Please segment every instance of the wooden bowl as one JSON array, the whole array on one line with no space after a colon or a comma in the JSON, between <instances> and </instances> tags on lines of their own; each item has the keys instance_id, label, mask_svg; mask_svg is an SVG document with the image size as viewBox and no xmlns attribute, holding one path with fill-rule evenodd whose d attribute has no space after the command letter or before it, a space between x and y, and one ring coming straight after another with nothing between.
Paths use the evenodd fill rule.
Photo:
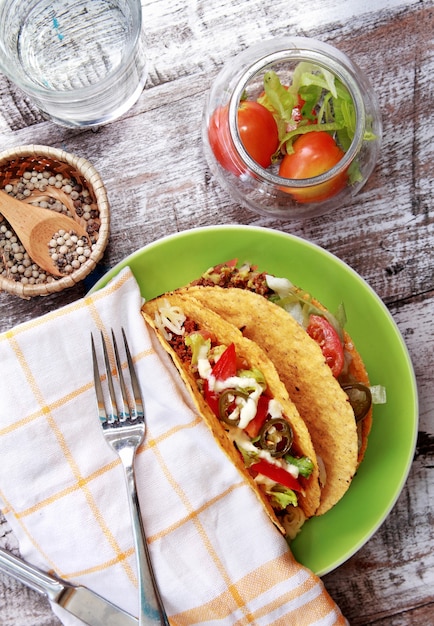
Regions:
<instances>
[{"instance_id":1,"label":"wooden bowl","mask_svg":"<svg viewBox=\"0 0 434 626\"><path fill-rule=\"evenodd\" d=\"M82 280L91 272L102 257L108 241L110 227L109 204L105 187L101 177L89 161L84 158L52 147L37 145L27 145L0 152L0 188L4 189L9 184L15 185L26 171L34 171L39 173L50 172L54 175L59 174L64 178L73 180L77 188L87 189L89 193L86 203L91 206L93 215L92 226L88 225L94 242L91 254L82 265L71 273L58 278L50 277L49 281L31 284L25 284L15 279L10 275L1 275L8 271L4 262L5 258L2 248L0 248L0 291L5 291L23 298L28 299L34 296L42 296L57 292L70 287ZM53 185L51 194L49 184L43 194L56 199L56 189ZM83 224L83 220L73 210L71 217ZM40 195L40 191L36 189L32 194Z\"/></svg>"}]
</instances>

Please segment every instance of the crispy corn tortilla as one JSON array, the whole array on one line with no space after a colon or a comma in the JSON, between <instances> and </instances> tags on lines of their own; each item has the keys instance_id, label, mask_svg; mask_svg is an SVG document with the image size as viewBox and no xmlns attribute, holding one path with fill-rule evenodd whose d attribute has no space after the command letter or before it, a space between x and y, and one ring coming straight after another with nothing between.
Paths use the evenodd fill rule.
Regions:
<instances>
[{"instance_id":1,"label":"crispy corn tortilla","mask_svg":"<svg viewBox=\"0 0 434 626\"><path fill-rule=\"evenodd\" d=\"M348 382L355 381L362 383L369 387L370 385L369 377L362 358L360 354L357 350L349 334L343 329L344 352L349 355L348 370L346 376ZM373 416L372 405L367 414L357 426L358 442L358 458L357 465L358 467L363 459L367 447L368 437L372 426ZM327 310L322 303L312 297L312 304L323 311Z\"/></svg>"},{"instance_id":2,"label":"crispy corn tortilla","mask_svg":"<svg viewBox=\"0 0 434 626\"><path fill-rule=\"evenodd\" d=\"M344 332L344 348L351 357L349 365L349 375L355 380L369 387L370 385L369 377L366 370L363 360L354 345L351 338L345 330ZM368 442L368 437L372 426L373 416L372 405L367 414L357 426L358 440L358 464L359 466L365 454Z\"/></svg>"},{"instance_id":3,"label":"crispy corn tortilla","mask_svg":"<svg viewBox=\"0 0 434 626\"><path fill-rule=\"evenodd\" d=\"M188 318L194 320L202 330L207 330L213 334L219 343L226 345L234 342L238 358L245 361L249 368L257 368L263 373L270 393L282 406L284 414L292 426L294 437L294 448L299 454L308 456L314 464L314 470L309 479L299 478L305 492L298 494L299 505L306 517L314 516L320 501L320 490L316 457L309 433L294 404L291 400L272 362L258 345L247 338L234 326L212 311L202 305L189 295L167 294L143 304L142 312L149 325L154 328L163 347L171 356L192 396L198 410L213 433L216 440L227 455L250 484L272 520L284 535L285 531L267 498L245 468L238 452L227 436L221 421L216 418L198 389L195 377L185 366L155 325L155 314L162 303L167 300L171 305L179 307Z\"/></svg>"},{"instance_id":4,"label":"crispy corn tortilla","mask_svg":"<svg viewBox=\"0 0 434 626\"><path fill-rule=\"evenodd\" d=\"M323 462L327 479L322 487L321 500L316 515L324 514L339 501L348 489L358 465L358 438L354 414L347 396L326 363L320 347L288 313L262 296L248 290L237 288L205 287L197 286L179 290L184 296L196 299L242 331L244 336L258 344L273 362L291 398L308 428L319 463Z\"/></svg>"}]
</instances>

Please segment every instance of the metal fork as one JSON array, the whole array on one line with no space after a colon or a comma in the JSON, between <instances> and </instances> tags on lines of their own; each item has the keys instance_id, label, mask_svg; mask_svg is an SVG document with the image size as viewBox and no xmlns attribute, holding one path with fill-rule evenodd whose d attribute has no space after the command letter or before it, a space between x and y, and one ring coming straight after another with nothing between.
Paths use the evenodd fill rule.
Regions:
<instances>
[{"instance_id":1,"label":"metal fork","mask_svg":"<svg viewBox=\"0 0 434 626\"><path fill-rule=\"evenodd\" d=\"M144 407L139 384L123 327L122 332L130 383L129 391L122 370L122 365L115 336L112 329L112 344L116 367L112 369L108 353L109 349L102 330L101 337L104 359L104 366L108 389L108 403L106 408L93 335L91 335L94 380L99 416L106 441L118 453L124 468L129 498L135 547L136 551L139 588L139 626L150 626L161 625L170 626L165 612L152 567L141 515L134 474L134 460L137 449L144 439L146 429ZM115 392L115 379L118 384L118 393Z\"/></svg>"}]
</instances>

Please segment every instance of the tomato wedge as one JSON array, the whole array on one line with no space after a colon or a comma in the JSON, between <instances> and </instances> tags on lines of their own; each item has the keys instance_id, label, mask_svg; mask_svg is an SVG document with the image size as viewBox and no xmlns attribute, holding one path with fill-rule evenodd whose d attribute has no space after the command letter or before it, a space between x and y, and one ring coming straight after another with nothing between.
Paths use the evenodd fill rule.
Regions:
<instances>
[{"instance_id":1,"label":"tomato wedge","mask_svg":"<svg viewBox=\"0 0 434 626\"><path fill-rule=\"evenodd\" d=\"M270 479L293 491L304 491L298 480L284 469L276 465L269 463L266 460L262 459L260 461L250 466L249 469Z\"/></svg>"},{"instance_id":2,"label":"tomato wedge","mask_svg":"<svg viewBox=\"0 0 434 626\"><path fill-rule=\"evenodd\" d=\"M216 417L220 418L219 405L219 398L217 394L209 389L208 382L206 379L204 382L204 386L203 390L204 398Z\"/></svg>"},{"instance_id":3,"label":"tomato wedge","mask_svg":"<svg viewBox=\"0 0 434 626\"><path fill-rule=\"evenodd\" d=\"M227 347L213 367L211 374L217 380L225 380L230 377L236 376L237 372L237 363L235 345L232 343Z\"/></svg>"},{"instance_id":4,"label":"tomato wedge","mask_svg":"<svg viewBox=\"0 0 434 626\"><path fill-rule=\"evenodd\" d=\"M319 315L311 315L309 319L309 324L306 330L309 335L319 344L327 363L331 369L334 376L338 377L342 371L344 364L344 353L342 344L338 334L335 329L326 318Z\"/></svg>"},{"instance_id":5,"label":"tomato wedge","mask_svg":"<svg viewBox=\"0 0 434 626\"><path fill-rule=\"evenodd\" d=\"M257 437L263 425L267 418L268 414L269 398L263 395L261 395L258 401L257 408L256 416L252 419L244 430L251 439L253 439Z\"/></svg>"},{"instance_id":6,"label":"tomato wedge","mask_svg":"<svg viewBox=\"0 0 434 626\"><path fill-rule=\"evenodd\" d=\"M232 343L227 347L213 367L211 374L217 380L225 380L230 377L236 376L237 370L237 363L235 345ZM220 417L219 404L219 395L212 391L210 391L207 379L204 382L204 390L203 390L205 399L213 412L218 417Z\"/></svg>"}]
</instances>

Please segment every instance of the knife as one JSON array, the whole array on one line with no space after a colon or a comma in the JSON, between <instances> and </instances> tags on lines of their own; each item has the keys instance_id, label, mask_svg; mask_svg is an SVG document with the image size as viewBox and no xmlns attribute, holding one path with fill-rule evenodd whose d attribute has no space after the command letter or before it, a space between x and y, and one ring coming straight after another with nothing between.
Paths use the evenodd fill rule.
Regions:
<instances>
[{"instance_id":1,"label":"knife","mask_svg":"<svg viewBox=\"0 0 434 626\"><path fill-rule=\"evenodd\" d=\"M56 603L81 620L89 626L138 626L138 619L132 616L94 592L82 586L74 586L62 580L47 574L5 550L0 548L0 570L13 577L37 592L47 596L49 600Z\"/></svg>"}]
</instances>

